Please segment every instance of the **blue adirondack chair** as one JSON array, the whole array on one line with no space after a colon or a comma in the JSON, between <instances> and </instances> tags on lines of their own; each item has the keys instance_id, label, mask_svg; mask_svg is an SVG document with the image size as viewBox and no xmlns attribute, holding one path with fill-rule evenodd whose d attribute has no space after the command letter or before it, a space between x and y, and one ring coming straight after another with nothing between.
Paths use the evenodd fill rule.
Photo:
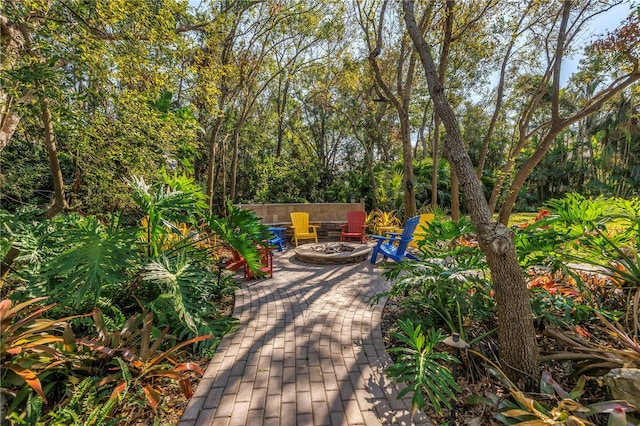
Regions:
<instances>
[{"instance_id":1,"label":"blue adirondack chair","mask_svg":"<svg viewBox=\"0 0 640 426\"><path fill-rule=\"evenodd\" d=\"M378 254L382 254L384 259L389 258L393 259L395 261L400 261L404 257L411 259L415 259L415 257L406 251L409 243L413 238L413 234L419 222L420 218L418 215L407 220L402 233L389 233L385 236L373 236L371 237L377 240L377 245L373 248L371 260L371 264L375 264Z\"/></svg>"}]
</instances>

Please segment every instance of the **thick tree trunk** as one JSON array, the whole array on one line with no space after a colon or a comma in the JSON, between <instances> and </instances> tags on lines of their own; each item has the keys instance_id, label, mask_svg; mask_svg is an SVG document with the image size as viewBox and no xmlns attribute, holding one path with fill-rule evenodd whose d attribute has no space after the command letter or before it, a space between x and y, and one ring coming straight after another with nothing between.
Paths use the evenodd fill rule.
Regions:
<instances>
[{"instance_id":1,"label":"thick tree trunk","mask_svg":"<svg viewBox=\"0 0 640 426\"><path fill-rule=\"evenodd\" d=\"M539 349L536 343L532 312L523 272L520 267L515 250L512 232L505 226L493 221L479 180L463 142L461 132L452 108L447 99L433 60L430 47L425 41L415 21L413 10L413 1L405 0L403 4L407 29L416 47L423 65L430 93L437 113L440 117L447 131L444 154L452 165L457 173L469 212L477 233L480 246L486 256L491 273L498 310L498 336L500 344L500 357L506 373L518 381L524 381L528 384L536 383L539 375Z\"/></svg>"},{"instance_id":2,"label":"thick tree trunk","mask_svg":"<svg viewBox=\"0 0 640 426\"><path fill-rule=\"evenodd\" d=\"M397 111L401 127L401 135L403 147L404 197L404 218L415 216L416 212L415 192L413 180L414 176L412 160L412 149L410 136L409 109L411 92L416 60L415 55L403 40L395 72L396 93L394 93L382 77L377 58L382 49L382 31L384 27L384 19L388 0L385 0L382 5L380 14L375 47L368 41L370 52L368 60L373 70L377 86L381 90ZM406 58L410 60L405 71L404 65ZM366 34L368 28L363 28Z\"/></svg>"}]
</instances>

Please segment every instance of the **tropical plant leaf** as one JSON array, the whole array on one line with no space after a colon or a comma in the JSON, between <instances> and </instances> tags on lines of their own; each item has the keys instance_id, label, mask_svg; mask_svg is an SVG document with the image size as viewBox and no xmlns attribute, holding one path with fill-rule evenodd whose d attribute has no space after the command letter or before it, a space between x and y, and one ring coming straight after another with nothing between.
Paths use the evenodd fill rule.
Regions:
<instances>
[{"instance_id":1,"label":"tropical plant leaf","mask_svg":"<svg viewBox=\"0 0 640 426\"><path fill-rule=\"evenodd\" d=\"M71 293L74 304L79 305L86 296L91 300L99 299L103 284L113 284L122 282L127 279L129 270L133 267L132 249L136 238L136 230L132 228L120 228L120 218L113 216L108 226L102 226L94 216L78 222L76 228L56 231L53 235L57 243L70 248L43 265L43 275L51 282L60 281L53 289L54 294L62 300L66 300Z\"/></svg>"}]
</instances>

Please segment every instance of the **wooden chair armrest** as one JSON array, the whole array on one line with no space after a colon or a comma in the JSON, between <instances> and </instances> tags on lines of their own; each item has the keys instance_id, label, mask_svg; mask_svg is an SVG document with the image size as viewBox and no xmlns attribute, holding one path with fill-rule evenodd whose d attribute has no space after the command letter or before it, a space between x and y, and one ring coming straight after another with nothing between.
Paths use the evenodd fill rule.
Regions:
<instances>
[{"instance_id":1,"label":"wooden chair armrest","mask_svg":"<svg viewBox=\"0 0 640 426\"><path fill-rule=\"evenodd\" d=\"M389 241L390 243L392 242L399 241L401 240L396 238L384 236L371 235L370 237L375 239L381 242L385 241Z\"/></svg>"}]
</instances>

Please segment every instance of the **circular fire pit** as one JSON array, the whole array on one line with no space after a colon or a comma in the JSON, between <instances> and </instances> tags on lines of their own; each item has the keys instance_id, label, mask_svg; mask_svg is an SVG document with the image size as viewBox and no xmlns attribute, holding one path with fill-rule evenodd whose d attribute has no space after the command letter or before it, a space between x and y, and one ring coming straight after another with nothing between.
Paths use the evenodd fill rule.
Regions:
<instances>
[{"instance_id":1,"label":"circular fire pit","mask_svg":"<svg viewBox=\"0 0 640 426\"><path fill-rule=\"evenodd\" d=\"M318 264L337 264L356 263L365 260L369 255L372 247L368 244L354 244L338 242L330 242L328 243L314 243L301 245L294 249L295 253L295 258L303 262Z\"/></svg>"}]
</instances>

